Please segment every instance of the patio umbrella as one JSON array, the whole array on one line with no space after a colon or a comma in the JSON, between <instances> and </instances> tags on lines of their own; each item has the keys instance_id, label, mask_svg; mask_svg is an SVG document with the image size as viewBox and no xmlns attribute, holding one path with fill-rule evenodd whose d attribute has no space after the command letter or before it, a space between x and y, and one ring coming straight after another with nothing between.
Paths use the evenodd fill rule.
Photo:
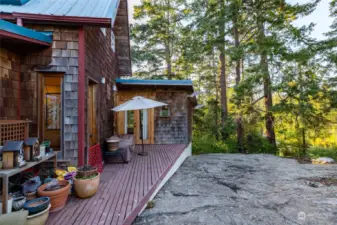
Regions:
<instances>
[{"instance_id":1,"label":"patio umbrella","mask_svg":"<svg viewBox=\"0 0 337 225\"><path fill-rule=\"evenodd\" d=\"M130 100L120 105L113 108L112 110L116 112L134 110L139 110L140 126L141 133L142 147L142 152L138 154L141 155L146 155L148 154L144 151L143 134L143 126L141 118L141 112L140 110L144 109L148 109L158 107L167 105L168 104L164 103L145 98L140 96L136 96Z\"/></svg>"}]
</instances>

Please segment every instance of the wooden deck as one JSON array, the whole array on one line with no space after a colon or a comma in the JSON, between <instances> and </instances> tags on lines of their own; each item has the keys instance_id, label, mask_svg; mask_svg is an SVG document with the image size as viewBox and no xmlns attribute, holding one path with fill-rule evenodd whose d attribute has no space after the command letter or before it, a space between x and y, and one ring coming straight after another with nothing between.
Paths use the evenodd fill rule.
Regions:
<instances>
[{"instance_id":1,"label":"wooden deck","mask_svg":"<svg viewBox=\"0 0 337 225\"><path fill-rule=\"evenodd\" d=\"M177 161L181 160L182 154L187 146L185 145L146 145L145 150L149 152L148 156L140 156L136 153L141 150L141 146L137 146L132 158L128 164L107 164L104 168L104 172L102 173L100 186L96 195L89 199L80 199L73 197L69 198L66 207L58 212L50 213L47 225L75 224L110 225L131 224L136 217L146 205L150 198L169 175Z\"/></svg>"}]
</instances>

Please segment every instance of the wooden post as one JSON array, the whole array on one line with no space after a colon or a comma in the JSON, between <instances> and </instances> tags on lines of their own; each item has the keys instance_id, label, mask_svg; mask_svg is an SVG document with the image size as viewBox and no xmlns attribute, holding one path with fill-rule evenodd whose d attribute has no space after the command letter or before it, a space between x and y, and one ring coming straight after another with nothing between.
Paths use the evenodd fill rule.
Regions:
<instances>
[{"instance_id":1,"label":"wooden post","mask_svg":"<svg viewBox=\"0 0 337 225\"><path fill-rule=\"evenodd\" d=\"M2 195L2 213L5 214L7 213L8 195L8 178L9 177L5 176L3 177L2 178L2 192L3 190Z\"/></svg>"},{"instance_id":2,"label":"wooden post","mask_svg":"<svg viewBox=\"0 0 337 225\"><path fill-rule=\"evenodd\" d=\"M56 172L57 166L57 155L55 152L55 156L53 158L54 170L54 174Z\"/></svg>"},{"instance_id":3,"label":"wooden post","mask_svg":"<svg viewBox=\"0 0 337 225\"><path fill-rule=\"evenodd\" d=\"M29 121L27 121L25 122L24 135L24 139L27 139L29 136Z\"/></svg>"},{"instance_id":4,"label":"wooden post","mask_svg":"<svg viewBox=\"0 0 337 225\"><path fill-rule=\"evenodd\" d=\"M78 166L83 166L84 164L84 158L85 154L84 150L85 146L85 36L84 29L82 26L79 30L78 44L79 46L79 56L78 60L79 64L78 69Z\"/></svg>"}]
</instances>

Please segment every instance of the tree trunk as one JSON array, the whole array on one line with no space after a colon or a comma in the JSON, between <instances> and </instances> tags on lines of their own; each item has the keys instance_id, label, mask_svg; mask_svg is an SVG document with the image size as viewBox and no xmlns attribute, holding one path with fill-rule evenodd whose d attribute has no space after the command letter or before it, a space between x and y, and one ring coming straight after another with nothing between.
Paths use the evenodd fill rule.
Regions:
<instances>
[{"instance_id":1,"label":"tree trunk","mask_svg":"<svg viewBox=\"0 0 337 225\"><path fill-rule=\"evenodd\" d=\"M244 152L244 130L242 120L242 114L240 110L241 106L241 100L239 100L237 107L239 111L238 116L236 120L237 143L238 151L242 153ZM237 18L237 13L239 12L235 12L236 14L233 18L233 33L235 44L235 48L238 50L240 47L239 32L237 22L238 18ZM241 57L237 56L236 61L235 69L236 75L235 79L236 83L236 86L238 86L241 80Z\"/></svg>"},{"instance_id":2,"label":"tree trunk","mask_svg":"<svg viewBox=\"0 0 337 225\"><path fill-rule=\"evenodd\" d=\"M214 112L215 116L214 121L215 121L216 131L217 131L215 135L216 136L216 140L219 140L219 135L218 130L219 126L218 121L218 109L219 97L219 93L217 79L217 68L215 64L215 60L214 51L213 52L211 61L212 65L213 76L215 88L215 103Z\"/></svg>"},{"instance_id":3,"label":"tree trunk","mask_svg":"<svg viewBox=\"0 0 337 225\"><path fill-rule=\"evenodd\" d=\"M274 129L274 120L272 112L273 101L272 103L271 81L269 71L267 55L267 52L264 45L265 43L265 36L264 23L262 19L262 16L260 15L257 22L258 26L259 34L258 40L260 55L260 68L263 75L263 81L264 97L265 113L265 117L266 135L269 142L276 147L276 141Z\"/></svg>"},{"instance_id":4,"label":"tree trunk","mask_svg":"<svg viewBox=\"0 0 337 225\"><path fill-rule=\"evenodd\" d=\"M172 67L171 46L172 48L171 31L170 27L171 25L171 21L170 10L167 10L166 14L167 20L167 26L166 30L168 38L165 45L165 59L167 67L166 69L167 77L170 80L172 80ZM170 9L170 1L167 1L167 8Z\"/></svg>"},{"instance_id":5,"label":"tree trunk","mask_svg":"<svg viewBox=\"0 0 337 225\"><path fill-rule=\"evenodd\" d=\"M166 67L167 73L166 71L167 75L168 80L172 80L172 67L171 58L169 46L166 51L167 51L166 54L166 59L167 69Z\"/></svg>"},{"instance_id":6,"label":"tree trunk","mask_svg":"<svg viewBox=\"0 0 337 225\"><path fill-rule=\"evenodd\" d=\"M307 148L306 143L306 139L305 128L302 128L302 141L303 147L302 145L303 151L303 156L307 155L306 154L306 150Z\"/></svg>"},{"instance_id":7,"label":"tree trunk","mask_svg":"<svg viewBox=\"0 0 337 225\"><path fill-rule=\"evenodd\" d=\"M219 29L219 43L220 41L219 48L220 54L219 58L220 64L220 87L221 91L220 95L221 105L221 120L222 128L224 128L228 116L227 97L227 91L226 70L225 49L225 23L224 21L220 24ZM225 5L224 0L220 0L220 17L224 19L225 13Z\"/></svg>"},{"instance_id":8,"label":"tree trunk","mask_svg":"<svg viewBox=\"0 0 337 225\"><path fill-rule=\"evenodd\" d=\"M226 126L225 125L225 121L226 121L228 116L227 97L227 86L225 70L226 70L225 63L225 55L224 50L222 50L219 57L220 63L220 79L221 97L221 117L222 127Z\"/></svg>"}]
</instances>

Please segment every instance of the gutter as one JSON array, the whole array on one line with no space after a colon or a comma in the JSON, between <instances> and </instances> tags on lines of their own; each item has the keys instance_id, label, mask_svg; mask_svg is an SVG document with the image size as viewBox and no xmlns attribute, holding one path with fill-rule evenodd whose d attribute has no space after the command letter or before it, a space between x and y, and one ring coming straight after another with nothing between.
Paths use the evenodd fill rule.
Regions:
<instances>
[{"instance_id":1,"label":"gutter","mask_svg":"<svg viewBox=\"0 0 337 225\"><path fill-rule=\"evenodd\" d=\"M0 19L15 20L19 18L21 19L38 22L45 21L60 23L67 23L85 25L85 24L90 25L95 25L105 27L111 27L112 19L110 18L103 18L89 17L67 16L45 15L40 14L20 13L16 13L8 14L0 13Z\"/></svg>"}]
</instances>

